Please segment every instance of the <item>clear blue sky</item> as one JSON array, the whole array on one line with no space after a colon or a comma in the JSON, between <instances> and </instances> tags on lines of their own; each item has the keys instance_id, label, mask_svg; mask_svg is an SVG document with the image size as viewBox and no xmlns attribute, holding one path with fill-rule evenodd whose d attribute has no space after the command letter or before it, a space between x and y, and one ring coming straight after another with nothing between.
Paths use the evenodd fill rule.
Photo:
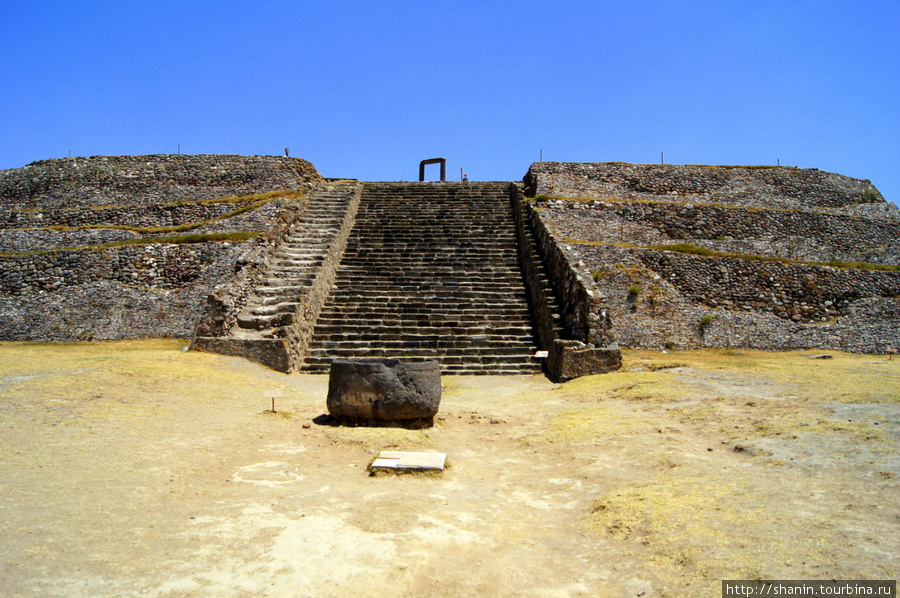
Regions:
<instances>
[{"instance_id":1,"label":"clear blue sky","mask_svg":"<svg viewBox=\"0 0 900 598\"><path fill-rule=\"evenodd\" d=\"M900 201L900 0L809 0L423 1L283 1L275 0L79 1L1 0L0 5L0 168L20 167L33 160L74 155L176 153L222 153L291 155L310 159L325 176L380 180L415 180L420 159L446 156L450 177L464 168L472 180L519 180L542 152L544 160L658 163L663 151L666 163L775 164L817 168L871 180L889 200Z\"/></svg>"}]
</instances>

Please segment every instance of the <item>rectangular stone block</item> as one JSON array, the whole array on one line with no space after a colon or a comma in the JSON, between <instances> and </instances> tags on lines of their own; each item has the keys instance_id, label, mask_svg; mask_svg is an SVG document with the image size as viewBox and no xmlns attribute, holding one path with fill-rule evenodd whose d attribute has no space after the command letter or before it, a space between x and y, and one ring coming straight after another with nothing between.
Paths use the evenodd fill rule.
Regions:
<instances>
[{"instance_id":1,"label":"rectangular stone block","mask_svg":"<svg viewBox=\"0 0 900 598\"><path fill-rule=\"evenodd\" d=\"M599 348L574 341L557 340L551 345L547 363L548 375L556 381L565 381L588 375L606 373L618 370L621 366L622 360L621 353L618 348Z\"/></svg>"},{"instance_id":2,"label":"rectangular stone block","mask_svg":"<svg viewBox=\"0 0 900 598\"><path fill-rule=\"evenodd\" d=\"M424 471L432 470L443 471L446 460L446 453L429 453L413 452L391 451L382 451L370 467L370 469L391 469L395 470Z\"/></svg>"}]
</instances>

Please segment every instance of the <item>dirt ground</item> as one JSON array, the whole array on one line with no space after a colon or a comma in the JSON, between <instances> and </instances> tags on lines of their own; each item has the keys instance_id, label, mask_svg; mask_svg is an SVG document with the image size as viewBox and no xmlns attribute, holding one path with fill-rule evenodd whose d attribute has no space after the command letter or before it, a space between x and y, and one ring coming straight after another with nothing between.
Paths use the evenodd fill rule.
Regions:
<instances>
[{"instance_id":1,"label":"dirt ground","mask_svg":"<svg viewBox=\"0 0 900 598\"><path fill-rule=\"evenodd\" d=\"M0 595L14 597L470 596L591 597L720 596L721 579L898 579L900 560L900 359L829 352L833 359L811 359L816 352L764 353L746 351L626 352L624 371L555 385L542 377L446 377L437 425L428 430L328 427L311 421L325 412L327 376L283 375L237 358L183 351L180 341L155 340L84 344L0 344ZM445 452L450 466L442 475L368 475L367 466L381 449ZM273 414L267 392L282 391Z\"/></svg>"}]
</instances>

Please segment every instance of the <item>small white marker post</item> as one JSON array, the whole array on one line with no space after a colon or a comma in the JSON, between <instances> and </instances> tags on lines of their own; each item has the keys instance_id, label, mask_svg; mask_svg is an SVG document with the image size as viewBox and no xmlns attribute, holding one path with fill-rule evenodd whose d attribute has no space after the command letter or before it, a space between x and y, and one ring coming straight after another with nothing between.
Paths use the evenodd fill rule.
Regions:
<instances>
[{"instance_id":1,"label":"small white marker post","mask_svg":"<svg viewBox=\"0 0 900 598\"><path fill-rule=\"evenodd\" d=\"M272 413L276 413L275 404L275 397L282 397L282 391L279 389L273 389L264 392L264 398L271 398L272 410L271 408Z\"/></svg>"}]
</instances>

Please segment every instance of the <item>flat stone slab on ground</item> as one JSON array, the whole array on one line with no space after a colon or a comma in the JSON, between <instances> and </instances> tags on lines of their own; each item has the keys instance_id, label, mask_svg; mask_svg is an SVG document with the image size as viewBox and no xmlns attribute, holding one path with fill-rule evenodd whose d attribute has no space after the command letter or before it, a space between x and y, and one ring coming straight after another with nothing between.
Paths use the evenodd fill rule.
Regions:
<instances>
[{"instance_id":1,"label":"flat stone slab on ground","mask_svg":"<svg viewBox=\"0 0 900 598\"><path fill-rule=\"evenodd\" d=\"M369 468L376 469L414 470L423 471L432 470L443 471L445 465L446 457L446 453L433 453L390 451L382 451Z\"/></svg>"}]
</instances>

